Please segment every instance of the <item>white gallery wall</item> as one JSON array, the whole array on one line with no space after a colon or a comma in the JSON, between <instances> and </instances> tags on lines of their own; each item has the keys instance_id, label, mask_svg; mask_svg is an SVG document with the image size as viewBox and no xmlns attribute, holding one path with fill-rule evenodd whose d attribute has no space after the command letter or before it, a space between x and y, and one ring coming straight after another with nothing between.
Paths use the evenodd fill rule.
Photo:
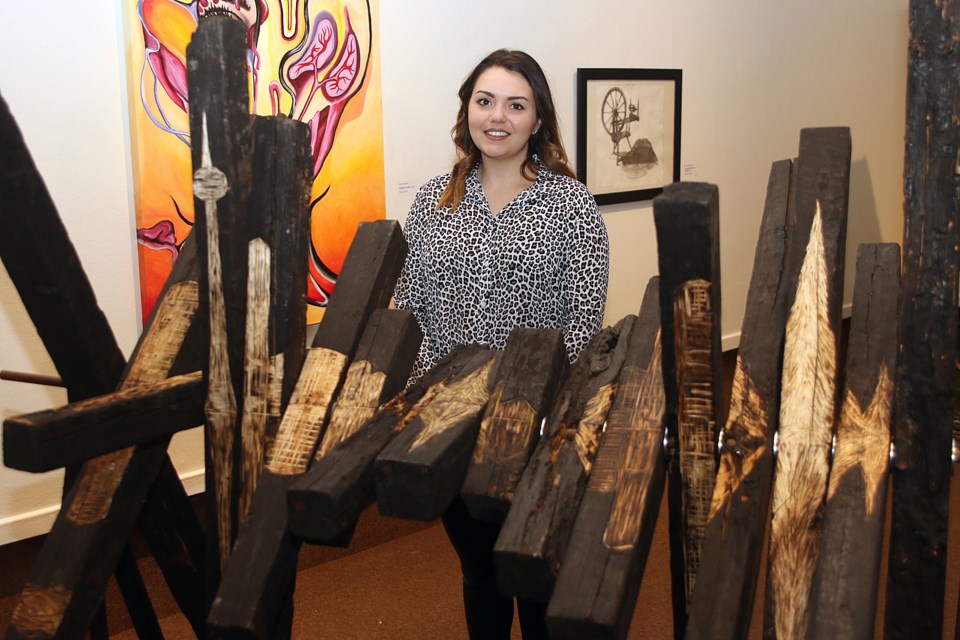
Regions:
<instances>
[{"instance_id":1,"label":"white gallery wall","mask_svg":"<svg viewBox=\"0 0 960 640\"><path fill-rule=\"evenodd\" d=\"M902 167L908 26L906 0L863 0L774 3L755 0L720 3L702 0L670 4L652 0L573 2L566 0L488 0L482 4L441 0L379 0L388 217L404 219L417 184L448 169L454 155L449 133L457 107L456 90L475 62L498 47L524 48L541 62L551 82L569 154L575 158L575 79L577 67L680 68L683 72L681 179L707 181L719 185L724 344L735 347L746 298L770 163L796 155L801 127L849 125L853 139L845 301L851 299L856 246L861 242L902 240ZM0 93L16 117L124 354L130 354L139 332L134 219L129 149L123 19L125 0L93 3L12 3L0 25ZM602 207L611 240L611 278L605 322L609 324L638 309L646 281L658 271L650 202ZM57 509L61 482L58 474L31 475L0 467L0 544L46 531ZM0 369L55 373L5 271L0 266ZM64 392L0 380L0 416L5 417L65 403ZM202 436L195 430L176 437L172 457L191 490L202 488Z\"/></svg>"}]
</instances>

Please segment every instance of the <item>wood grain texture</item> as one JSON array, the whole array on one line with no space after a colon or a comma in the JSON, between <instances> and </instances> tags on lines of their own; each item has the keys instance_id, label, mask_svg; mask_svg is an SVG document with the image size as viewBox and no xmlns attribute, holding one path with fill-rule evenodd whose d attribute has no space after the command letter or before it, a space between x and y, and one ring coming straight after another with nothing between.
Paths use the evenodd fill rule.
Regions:
<instances>
[{"instance_id":1,"label":"wood grain texture","mask_svg":"<svg viewBox=\"0 0 960 640\"><path fill-rule=\"evenodd\" d=\"M461 489L461 496L472 518L499 523L506 517L521 475L539 439L547 411L568 368L568 361L561 331L518 327L512 330L505 347L495 388L484 412L466 476Z\"/></svg>"},{"instance_id":2,"label":"wood grain texture","mask_svg":"<svg viewBox=\"0 0 960 640\"><path fill-rule=\"evenodd\" d=\"M897 316L900 287L900 265L899 246L895 244L859 246L845 378L846 386L838 422L832 468L829 482L820 553L813 583L810 611L810 636L838 639L873 638L887 496L892 405L897 344Z\"/></svg>"},{"instance_id":3,"label":"wood grain texture","mask_svg":"<svg viewBox=\"0 0 960 640\"><path fill-rule=\"evenodd\" d=\"M491 350L476 352L455 378L420 409L418 414L399 435L390 442L377 457L374 468L378 509L382 514L402 518L431 521L439 517L459 492L473 448L482 413L490 397L501 353Z\"/></svg>"},{"instance_id":4,"label":"wood grain texture","mask_svg":"<svg viewBox=\"0 0 960 640\"><path fill-rule=\"evenodd\" d=\"M837 397L838 339L840 324L850 159L850 132L844 128L802 129L797 174L795 221L791 227L787 261L795 287L785 333L780 412L779 440L772 500L764 631L767 638L804 638L808 632L810 591L820 542L821 512L826 490Z\"/></svg>"},{"instance_id":5,"label":"wood grain texture","mask_svg":"<svg viewBox=\"0 0 960 640\"><path fill-rule=\"evenodd\" d=\"M943 633L943 603L945 591L950 477L954 470L950 461L956 372L958 276L958 190L957 157L960 150L960 128L957 124L960 84L960 4L953 0L934 3L910 0L908 17L909 27L904 177L903 286L900 305L899 354L894 412L894 437L896 448L893 471L892 521L884 632L890 640L924 637L940 637Z\"/></svg>"},{"instance_id":6,"label":"wood grain texture","mask_svg":"<svg viewBox=\"0 0 960 640\"><path fill-rule=\"evenodd\" d=\"M131 447L88 461L82 468L37 558L7 634L7 638L79 637L89 627L100 604L109 577L117 563L142 505L158 475L169 463L166 454L167 439L156 444ZM198 304L195 255L188 244L175 266L127 367L121 388L150 386L166 378L171 369L176 369L182 343L190 334ZM185 592L172 582L172 590L195 629L203 626L188 599L178 599ZM194 557L180 559L184 566L198 560ZM194 583L200 567L194 565L192 572ZM41 609L34 606L37 600L46 603Z\"/></svg>"},{"instance_id":7,"label":"wood grain texture","mask_svg":"<svg viewBox=\"0 0 960 640\"><path fill-rule=\"evenodd\" d=\"M719 194L716 186L706 183L685 182L669 185L654 201L654 219L657 232L661 320L663 335L663 368L665 380L667 429L679 453L669 464L669 487L672 590L675 638L682 636L697 572L705 517L709 512L715 463L711 463L707 452L694 449L684 452L683 446L699 447L716 441L716 411L720 404L720 319L721 311L719 243ZM677 318L676 303L679 299L685 308L688 297L682 293L690 281L701 281L708 287L700 305L709 304L709 312L701 315L702 346L685 345L677 329L686 322L682 315ZM706 403L681 426L681 407L690 404ZM704 411L712 418L705 423L695 417ZM702 363L691 368L684 365L695 361Z\"/></svg>"},{"instance_id":8,"label":"wood grain texture","mask_svg":"<svg viewBox=\"0 0 960 640\"><path fill-rule=\"evenodd\" d=\"M364 509L373 503L376 497L374 466L375 458L391 440L417 418L421 411L457 379L461 372L483 348L478 345L459 345L416 383L397 394L353 435L327 452L322 458L316 460L308 472L287 491L291 528L296 535L313 542L339 542Z\"/></svg>"},{"instance_id":9,"label":"wood grain texture","mask_svg":"<svg viewBox=\"0 0 960 640\"><path fill-rule=\"evenodd\" d=\"M551 638L625 638L630 624L661 500L665 478L665 458L663 448L665 401L661 363L659 284L656 277L649 282L636 325L630 335L628 350L617 383L618 389L571 535L569 546L547 609L547 623Z\"/></svg>"},{"instance_id":10,"label":"wood grain texture","mask_svg":"<svg viewBox=\"0 0 960 640\"><path fill-rule=\"evenodd\" d=\"M772 442L779 420L780 360L789 301L785 284L784 261L787 248L787 211L793 174L793 161L783 160L772 164L770 172L732 384L729 408L723 431L723 443L698 574L685 635L688 639L735 640L747 636L756 588L771 493L773 470Z\"/></svg>"},{"instance_id":11,"label":"wood grain texture","mask_svg":"<svg viewBox=\"0 0 960 640\"><path fill-rule=\"evenodd\" d=\"M548 602L564 557L577 510L590 472L608 410L615 395L616 381L623 363L636 317L627 316L614 326L606 328L593 337L571 368L556 397L543 435L522 475L512 504L495 545L494 556L498 584L502 593L544 602Z\"/></svg>"}]
</instances>

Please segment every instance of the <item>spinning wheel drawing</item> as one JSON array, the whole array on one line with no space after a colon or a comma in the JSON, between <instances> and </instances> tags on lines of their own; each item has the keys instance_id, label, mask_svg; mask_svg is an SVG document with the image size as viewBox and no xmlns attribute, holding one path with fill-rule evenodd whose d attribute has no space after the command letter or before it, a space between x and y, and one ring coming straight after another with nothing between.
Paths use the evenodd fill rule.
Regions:
<instances>
[{"instance_id":1,"label":"spinning wheel drawing","mask_svg":"<svg viewBox=\"0 0 960 640\"><path fill-rule=\"evenodd\" d=\"M621 155L620 146L621 141L630 137L629 123L639 121L637 105L629 103L623 91L618 87L613 87L607 91L601 106L601 117L604 129L610 136L613 143L613 153L618 159L618 164Z\"/></svg>"}]
</instances>

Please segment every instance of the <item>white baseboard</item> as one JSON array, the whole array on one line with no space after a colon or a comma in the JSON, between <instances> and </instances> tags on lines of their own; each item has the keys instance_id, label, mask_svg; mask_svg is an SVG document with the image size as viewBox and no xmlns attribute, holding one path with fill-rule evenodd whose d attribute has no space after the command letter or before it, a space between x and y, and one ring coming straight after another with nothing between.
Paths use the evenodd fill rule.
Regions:
<instances>
[{"instance_id":1,"label":"white baseboard","mask_svg":"<svg viewBox=\"0 0 960 640\"><path fill-rule=\"evenodd\" d=\"M60 508L60 504L56 504L1 519L0 520L0 545L2 545L45 534L49 532L55 520ZM205 474L203 468L182 474L180 478L188 495L193 495L204 491L205 485Z\"/></svg>"}]
</instances>

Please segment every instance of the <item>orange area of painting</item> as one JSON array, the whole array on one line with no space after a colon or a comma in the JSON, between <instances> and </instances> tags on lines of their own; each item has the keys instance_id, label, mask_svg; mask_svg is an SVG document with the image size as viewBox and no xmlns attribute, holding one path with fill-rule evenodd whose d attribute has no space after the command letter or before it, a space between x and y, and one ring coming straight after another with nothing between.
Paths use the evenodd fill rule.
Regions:
<instances>
[{"instance_id":1,"label":"orange area of painting","mask_svg":"<svg viewBox=\"0 0 960 640\"><path fill-rule=\"evenodd\" d=\"M143 7L144 20L155 37L172 53L185 64L186 58L186 46L197 26L196 20L188 9L183 5L167 0L145 0Z\"/></svg>"}]
</instances>

